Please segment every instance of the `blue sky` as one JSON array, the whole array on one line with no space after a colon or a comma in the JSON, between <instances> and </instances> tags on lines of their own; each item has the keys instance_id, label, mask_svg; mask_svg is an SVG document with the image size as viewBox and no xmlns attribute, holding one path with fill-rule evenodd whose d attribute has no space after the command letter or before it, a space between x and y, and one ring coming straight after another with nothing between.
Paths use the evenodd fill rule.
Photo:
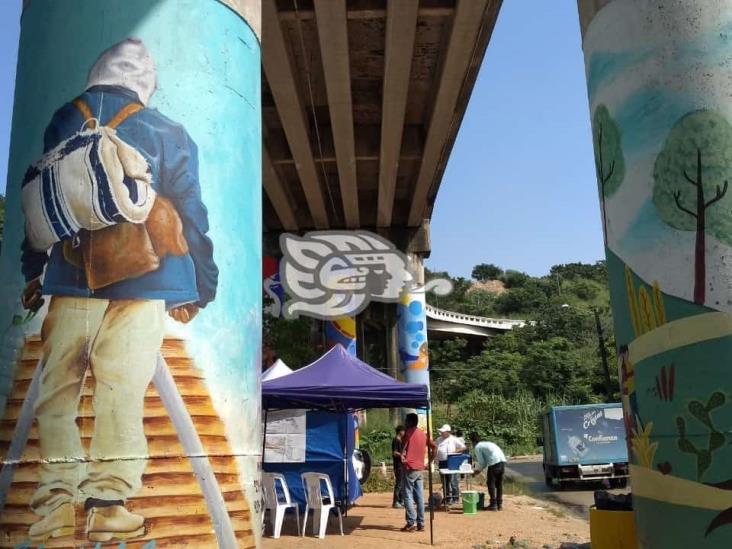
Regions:
<instances>
[{"instance_id":1,"label":"blue sky","mask_svg":"<svg viewBox=\"0 0 732 549\"><path fill-rule=\"evenodd\" d=\"M553 264L575 261L593 262L603 257L600 215L595 182L583 59L575 0L532 2L525 0L505 0L503 7L443 180L432 221L432 254L426 265L434 270L447 270L454 275L469 276L473 264L488 262L538 275L545 274ZM5 185L21 0L0 1L0 187Z\"/></svg>"},{"instance_id":2,"label":"blue sky","mask_svg":"<svg viewBox=\"0 0 732 549\"><path fill-rule=\"evenodd\" d=\"M535 275L545 274L552 265L575 261L593 262L604 257L598 199L595 179L588 104L576 1L531 2L524 0L505 0L440 189L432 222L432 254L426 265L434 270L447 270L455 275L469 276L472 266L481 262L495 263L503 267L523 270Z\"/></svg>"},{"instance_id":3,"label":"blue sky","mask_svg":"<svg viewBox=\"0 0 732 549\"><path fill-rule=\"evenodd\" d=\"M13 96L19 34L21 0L2 0L0 4L0 189L3 195L6 184L6 178Z\"/></svg>"}]
</instances>

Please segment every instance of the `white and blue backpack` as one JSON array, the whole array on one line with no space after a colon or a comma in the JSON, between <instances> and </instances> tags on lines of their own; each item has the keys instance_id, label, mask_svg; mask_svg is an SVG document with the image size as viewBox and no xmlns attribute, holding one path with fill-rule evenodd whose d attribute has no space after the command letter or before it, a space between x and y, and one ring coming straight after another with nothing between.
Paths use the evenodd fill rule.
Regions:
<instances>
[{"instance_id":1,"label":"white and blue backpack","mask_svg":"<svg viewBox=\"0 0 732 549\"><path fill-rule=\"evenodd\" d=\"M105 125L99 124L84 101L77 98L73 103L86 119L80 131L62 142L28 169L22 184L22 206L25 217L25 231L28 244L36 251L46 251L55 243L65 238L74 238L81 229L94 231L122 222L145 223L156 197L152 184L149 165L141 153L118 137L115 128L130 116L144 108L136 103L128 104Z\"/></svg>"}]
</instances>

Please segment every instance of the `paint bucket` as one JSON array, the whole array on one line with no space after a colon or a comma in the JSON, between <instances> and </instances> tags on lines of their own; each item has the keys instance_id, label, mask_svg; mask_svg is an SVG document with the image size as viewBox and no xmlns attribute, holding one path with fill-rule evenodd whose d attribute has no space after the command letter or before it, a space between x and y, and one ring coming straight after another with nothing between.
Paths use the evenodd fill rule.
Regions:
<instances>
[{"instance_id":1,"label":"paint bucket","mask_svg":"<svg viewBox=\"0 0 732 549\"><path fill-rule=\"evenodd\" d=\"M613 511L599 510L593 507L590 510L590 527L591 545L593 549L635 549L638 545L635 520L633 511Z\"/></svg>"},{"instance_id":2,"label":"paint bucket","mask_svg":"<svg viewBox=\"0 0 732 549\"><path fill-rule=\"evenodd\" d=\"M473 515L477 514L478 503L479 497L477 491L462 491L463 513L465 515Z\"/></svg>"}]
</instances>

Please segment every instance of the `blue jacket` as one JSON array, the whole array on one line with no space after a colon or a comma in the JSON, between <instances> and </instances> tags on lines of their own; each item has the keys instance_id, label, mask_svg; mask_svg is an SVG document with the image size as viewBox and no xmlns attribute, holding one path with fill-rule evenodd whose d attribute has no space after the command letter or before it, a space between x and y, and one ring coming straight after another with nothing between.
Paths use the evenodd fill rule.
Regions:
<instances>
[{"instance_id":1,"label":"blue jacket","mask_svg":"<svg viewBox=\"0 0 732 549\"><path fill-rule=\"evenodd\" d=\"M156 271L93 291L88 288L84 272L65 261L61 242L53 245L50 255L33 251L23 242L22 271L27 281L39 277L46 266L42 292L47 295L89 297L115 300L126 299L163 299L169 308L186 303L196 303L202 307L214 299L217 285L218 270L213 258L213 244L206 234L209 228L207 210L202 202L198 174L198 149L183 127L151 108L146 108L124 121L116 130L120 138L138 150L146 159L150 165L154 190L172 202L182 220L184 236L189 246L189 254L182 256L165 256ZM105 124L130 102L139 102L137 94L124 88L109 86L96 86L80 95L101 123ZM75 106L68 102L56 112L45 132L44 148L47 153L61 142L78 132L84 121L83 116Z\"/></svg>"}]
</instances>

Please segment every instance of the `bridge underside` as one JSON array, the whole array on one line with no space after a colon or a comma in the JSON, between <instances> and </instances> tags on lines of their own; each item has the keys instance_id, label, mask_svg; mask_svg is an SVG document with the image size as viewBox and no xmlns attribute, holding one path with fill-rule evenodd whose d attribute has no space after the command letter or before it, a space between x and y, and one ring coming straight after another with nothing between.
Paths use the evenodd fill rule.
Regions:
<instances>
[{"instance_id":1,"label":"bridge underside","mask_svg":"<svg viewBox=\"0 0 732 549\"><path fill-rule=\"evenodd\" d=\"M387 238L406 229L421 227L430 218L437 191L500 8L501 0L262 0L263 52L262 116L263 120L263 215L265 235L275 236L282 231L345 228L379 228Z\"/></svg>"},{"instance_id":2,"label":"bridge underside","mask_svg":"<svg viewBox=\"0 0 732 549\"><path fill-rule=\"evenodd\" d=\"M503 332L486 328L471 326L466 326L438 320L433 320L428 318L427 328L430 340L437 340L452 339L460 337L467 339L478 338L487 339Z\"/></svg>"}]
</instances>

